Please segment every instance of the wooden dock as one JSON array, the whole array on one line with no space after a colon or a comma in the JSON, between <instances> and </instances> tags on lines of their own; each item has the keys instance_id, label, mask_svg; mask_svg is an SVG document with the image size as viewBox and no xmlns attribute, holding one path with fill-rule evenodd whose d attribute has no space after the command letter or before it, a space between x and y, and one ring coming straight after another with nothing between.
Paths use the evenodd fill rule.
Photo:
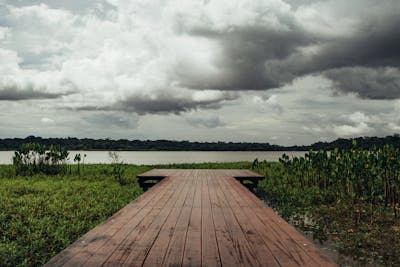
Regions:
<instances>
[{"instance_id":1,"label":"wooden dock","mask_svg":"<svg viewBox=\"0 0 400 267\"><path fill-rule=\"evenodd\" d=\"M137 199L133 201L106 221L89 232L48 262L45 266L213 266L337 266L334 262L321 253L316 247L262 202L250 191L239 182L239 180L258 180L263 177L247 170L166 170L156 169L137 177L142 182L148 179L160 181Z\"/></svg>"}]
</instances>

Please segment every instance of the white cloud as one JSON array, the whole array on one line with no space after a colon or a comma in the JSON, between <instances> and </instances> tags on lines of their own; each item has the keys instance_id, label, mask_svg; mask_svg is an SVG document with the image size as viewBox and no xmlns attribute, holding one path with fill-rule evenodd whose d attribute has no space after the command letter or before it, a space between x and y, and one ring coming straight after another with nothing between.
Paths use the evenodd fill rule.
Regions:
<instances>
[{"instance_id":1,"label":"white cloud","mask_svg":"<svg viewBox=\"0 0 400 267\"><path fill-rule=\"evenodd\" d=\"M199 102L204 101L213 101L226 98L226 92L217 91L213 90L205 90L201 91L198 91L193 93L192 97L193 101ZM233 96L231 97L235 97L236 93L232 92L234 93L227 93L231 95Z\"/></svg>"},{"instance_id":2,"label":"white cloud","mask_svg":"<svg viewBox=\"0 0 400 267\"><path fill-rule=\"evenodd\" d=\"M7 27L1 27L0 25L0 42L5 39L6 39L7 35L10 34L10 29Z\"/></svg>"},{"instance_id":3,"label":"white cloud","mask_svg":"<svg viewBox=\"0 0 400 267\"><path fill-rule=\"evenodd\" d=\"M365 123L370 121L370 118L363 113L358 111L354 113L353 113L348 116L348 120L356 124Z\"/></svg>"},{"instance_id":4,"label":"white cloud","mask_svg":"<svg viewBox=\"0 0 400 267\"><path fill-rule=\"evenodd\" d=\"M396 100L394 103L394 110L398 112L400 112L400 100Z\"/></svg>"},{"instance_id":5,"label":"white cloud","mask_svg":"<svg viewBox=\"0 0 400 267\"><path fill-rule=\"evenodd\" d=\"M333 129L334 133L338 136L346 136L344 137L353 136L358 136L367 134L371 129L366 123L362 122L355 125L356 126L350 125L345 125L335 126Z\"/></svg>"},{"instance_id":6,"label":"white cloud","mask_svg":"<svg viewBox=\"0 0 400 267\"><path fill-rule=\"evenodd\" d=\"M388 125L389 129L396 132L400 132L400 125L392 122L389 122Z\"/></svg>"},{"instance_id":7,"label":"white cloud","mask_svg":"<svg viewBox=\"0 0 400 267\"><path fill-rule=\"evenodd\" d=\"M290 6L283 1L279 0L261 1L248 0L228 1L206 1L208 2L192 1L177 0L171 1L167 9L170 13L172 11L171 16L175 16L180 24L184 23L183 27L192 28L205 28L218 31L222 31L231 30L236 27L245 27L259 25L263 27L268 27L277 30L287 30L286 25L282 24L279 19L281 17L287 17L291 16L291 11Z\"/></svg>"},{"instance_id":8,"label":"white cloud","mask_svg":"<svg viewBox=\"0 0 400 267\"><path fill-rule=\"evenodd\" d=\"M283 112L284 110L282 106L279 102L279 100L277 95L271 95L266 101L267 104L271 106L274 110L278 112L279 114Z\"/></svg>"},{"instance_id":9,"label":"white cloud","mask_svg":"<svg viewBox=\"0 0 400 267\"><path fill-rule=\"evenodd\" d=\"M74 15L70 11L59 9L53 9L44 4L43 4L29 6L17 7L8 4L8 13L5 19L10 26L12 34L9 41L9 46L24 54L38 55L39 54L56 54L68 49L68 44L74 36L75 32L75 26L78 21L79 17Z\"/></svg>"},{"instance_id":10,"label":"white cloud","mask_svg":"<svg viewBox=\"0 0 400 267\"><path fill-rule=\"evenodd\" d=\"M41 123L48 125L49 124L54 124L55 122L54 120L46 117L44 117L40 119Z\"/></svg>"}]
</instances>

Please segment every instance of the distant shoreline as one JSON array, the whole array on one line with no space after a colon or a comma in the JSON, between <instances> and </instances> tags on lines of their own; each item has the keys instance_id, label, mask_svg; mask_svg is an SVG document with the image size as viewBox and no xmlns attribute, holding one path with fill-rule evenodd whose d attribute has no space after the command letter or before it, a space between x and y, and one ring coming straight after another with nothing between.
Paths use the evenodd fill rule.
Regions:
<instances>
[{"instance_id":1,"label":"distant shoreline","mask_svg":"<svg viewBox=\"0 0 400 267\"><path fill-rule=\"evenodd\" d=\"M301 151L318 150L347 149L355 146L361 149L367 149L375 147L379 148L387 144L392 145L396 148L400 148L400 134L394 134L393 136L379 137L361 137L345 139L341 138L331 142L319 142L309 145L301 145L285 146L267 143L245 142L207 142L185 141L163 140L134 140L120 139L116 140L110 139L99 139L67 137L68 138L46 138L31 136L24 138L6 138L0 139L0 151L9 151L18 149L23 143L38 143L47 146L54 145L63 147L69 150L102 151L183 151L189 152L192 151L250 151L254 152L279 151Z\"/></svg>"}]
</instances>

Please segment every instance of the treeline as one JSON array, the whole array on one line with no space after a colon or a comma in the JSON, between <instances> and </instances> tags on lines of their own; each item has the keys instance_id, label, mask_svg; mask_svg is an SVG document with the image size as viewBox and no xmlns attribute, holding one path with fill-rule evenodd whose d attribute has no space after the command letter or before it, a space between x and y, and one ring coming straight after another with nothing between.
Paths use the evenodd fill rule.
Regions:
<instances>
[{"instance_id":1,"label":"treeline","mask_svg":"<svg viewBox=\"0 0 400 267\"><path fill-rule=\"evenodd\" d=\"M53 145L62 147L69 150L113 150L158 151L301 151L318 150L322 149L327 150L338 148L339 150L351 148L353 140L357 140L357 147L363 149L367 149L375 147L380 148L386 144L390 144L397 148L400 148L400 135L396 135L384 137L362 137L351 139L338 139L332 142L320 142L307 146L283 146L265 143L229 142L199 142L181 141L159 140L133 140L121 139L117 140L107 139L97 139L85 138L81 139L68 137L69 138L44 138L32 136L25 138L12 138L0 139L0 150L15 150L25 143L36 143L47 146Z\"/></svg>"},{"instance_id":2,"label":"treeline","mask_svg":"<svg viewBox=\"0 0 400 267\"><path fill-rule=\"evenodd\" d=\"M332 150L337 149L341 150L348 149L353 147L353 141L355 141L357 149L363 149L382 148L386 145L391 145L396 148L400 148L400 134L395 134L391 136L381 137L360 137L352 139L346 139L340 138L332 142L318 142L308 147L316 151L321 149L326 150Z\"/></svg>"},{"instance_id":3,"label":"treeline","mask_svg":"<svg viewBox=\"0 0 400 267\"><path fill-rule=\"evenodd\" d=\"M211 142L197 142L181 141L159 140L131 140L121 139L117 140L107 139L95 139L85 138L81 139L68 137L69 138L44 138L32 136L25 138L14 138L0 139L0 150L13 150L18 149L23 143L36 143L48 146L55 145L63 147L69 150L115 150L158 151L158 150L165 151L276 151L285 150L285 147L276 145L272 145L268 143L255 143Z\"/></svg>"}]
</instances>

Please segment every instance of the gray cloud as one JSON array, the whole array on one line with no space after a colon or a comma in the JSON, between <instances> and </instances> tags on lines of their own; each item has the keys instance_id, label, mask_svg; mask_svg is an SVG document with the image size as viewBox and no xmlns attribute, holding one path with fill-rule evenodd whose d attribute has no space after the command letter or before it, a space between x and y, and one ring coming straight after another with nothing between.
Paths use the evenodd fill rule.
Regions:
<instances>
[{"instance_id":1,"label":"gray cloud","mask_svg":"<svg viewBox=\"0 0 400 267\"><path fill-rule=\"evenodd\" d=\"M112 127L114 126L120 128L126 128L128 129L137 128L139 120L138 117L130 115L131 114L123 114L109 113L104 112L96 114L95 114L83 117L84 120L90 124L93 124L97 126L106 127Z\"/></svg>"},{"instance_id":2,"label":"gray cloud","mask_svg":"<svg viewBox=\"0 0 400 267\"><path fill-rule=\"evenodd\" d=\"M191 28L177 27L182 31L193 36L205 37L216 41L221 48L222 53L214 59L214 67L219 71L205 76L197 71L192 73L190 66L184 64L176 66L176 73L183 85L195 89L212 88L222 90L262 90L281 87L304 75L317 74L322 74L334 82L335 89L344 92L354 92L365 98L391 99L400 97L398 81L400 78L398 69L390 72L382 70L388 67L398 68L400 64L400 36L398 32L400 17L395 11L400 9L397 3L392 1L385 8L394 10L377 10L375 15L373 8L370 16L353 17L359 21L351 30L355 32L349 36L339 36L331 37L308 31L299 22L288 16L277 17L278 23L283 26L273 30L269 25L237 26L221 30L209 28ZM295 1L297 6L304 5L311 1ZM309 47L315 51L309 52L304 52Z\"/></svg>"},{"instance_id":3,"label":"gray cloud","mask_svg":"<svg viewBox=\"0 0 400 267\"><path fill-rule=\"evenodd\" d=\"M311 60L309 67L304 69L304 73L324 70L334 68L354 66L375 67L383 67L385 66L400 67L400 52L398 48L400 45L400 36L398 33L398 26L400 23L400 16L393 16L377 18L373 18L364 22L359 28L357 32L352 36L330 41L321 46L322 51Z\"/></svg>"},{"instance_id":4,"label":"gray cloud","mask_svg":"<svg viewBox=\"0 0 400 267\"><path fill-rule=\"evenodd\" d=\"M357 93L361 98L378 99L391 99L400 98L400 70L396 68L378 68L352 67L335 69L324 72L324 75L333 81L335 89L341 92L352 92Z\"/></svg>"},{"instance_id":5,"label":"gray cloud","mask_svg":"<svg viewBox=\"0 0 400 267\"><path fill-rule=\"evenodd\" d=\"M394 99L400 97L400 73L399 69L400 63L400 36L398 33L398 26L400 22L399 16L390 16L386 17L366 19L358 29L355 34L349 37L343 37L330 40L320 40L319 51L314 53L312 56L295 53L284 60L275 62L269 66L272 74L276 69L282 78L286 72L286 81L290 82L291 78L311 74L322 74L334 82L334 89L343 92L353 92L364 98L379 99Z\"/></svg>"},{"instance_id":6,"label":"gray cloud","mask_svg":"<svg viewBox=\"0 0 400 267\"><path fill-rule=\"evenodd\" d=\"M187 118L186 121L191 125L195 127L206 128L215 128L224 126L226 124L218 117L212 117L208 118Z\"/></svg>"},{"instance_id":7,"label":"gray cloud","mask_svg":"<svg viewBox=\"0 0 400 267\"><path fill-rule=\"evenodd\" d=\"M132 96L120 101L116 103L114 107L120 110L137 112L138 114L155 113L168 113L172 112L176 114L190 110L194 110L199 108L206 109L216 109L220 107L222 101L228 100L232 100L236 98L231 94L225 94L223 98L214 99L208 100L196 100L189 98L174 98L169 95L165 93L161 93L154 98L147 96Z\"/></svg>"},{"instance_id":8,"label":"gray cloud","mask_svg":"<svg viewBox=\"0 0 400 267\"><path fill-rule=\"evenodd\" d=\"M22 90L15 87L8 87L1 89L0 87L0 101L17 101L35 99L54 99L59 98L68 94L70 94L68 92L64 93L51 93L39 91L37 91L32 88L22 89Z\"/></svg>"},{"instance_id":9,"label":"gray cloud","mask_svg":"<svg viewBox=\"0 0 400 267\"><path fill-rule=\"evenodd\" d=\"M280 69L278 65L273 63L286 59L291 55L296 52L298 47L309 45L316 42L316 38L312 34L308 33L290 17L282 17L278 22L282 25L275 29L270 27L270 25L238 26L228 28L223 31L203 28L186 29L187 33L193 36L204 37L209 38L217 42L222 49L222 53L214 59L214 66L219 70L217 74L204 76L198 72L191 72L190 66L180 65L176 66L177 75L183 86L189 87L193 89L207 89L209 88L221 90L263 90L273 88L277 88L282 86L296 77L289 68L285 69ZM269 64L276 66L270 69Z\"/></svg>"},{"instance_id":10,"label":"gray cloud","mask_svg":"<svg viewBox=\"0 0 400 267\"><path fill-rule=\"evenodd\" d=\"M95 111L110 111L115 110L127 112L134 112L141 115L148 114L165 114L170 113L179 114L190 110L205 109L217 109L221 107L222 102L227 101L231 101L238 98L237 94L226 92L224 92L217 96L207 97L196 99L195 95L176 96L163 92L158 92L157 94L149 95L142 95L138 94L129 96L123 99L119 100L112 104L107 106L89 106L79 107L78 110Z\"/></svg>"}]
</instances>

